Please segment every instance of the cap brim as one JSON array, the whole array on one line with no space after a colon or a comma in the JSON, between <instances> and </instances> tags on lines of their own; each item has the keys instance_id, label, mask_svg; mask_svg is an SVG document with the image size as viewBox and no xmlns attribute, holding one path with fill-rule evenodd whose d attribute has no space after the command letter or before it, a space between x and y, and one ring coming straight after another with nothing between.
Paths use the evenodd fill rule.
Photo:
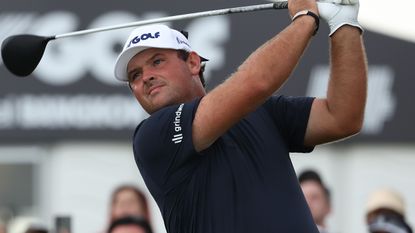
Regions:
<instances>
[{"instance_id":1,"label":"cap brim","mask_svg":"<svg viewBox=\"0 0 415 233\"><path fill-rule=\"evenodd\" d=\"M200 59L201 57L201 62L209 61L210 60L199 55Z\"/></svg>"}]
</instances>

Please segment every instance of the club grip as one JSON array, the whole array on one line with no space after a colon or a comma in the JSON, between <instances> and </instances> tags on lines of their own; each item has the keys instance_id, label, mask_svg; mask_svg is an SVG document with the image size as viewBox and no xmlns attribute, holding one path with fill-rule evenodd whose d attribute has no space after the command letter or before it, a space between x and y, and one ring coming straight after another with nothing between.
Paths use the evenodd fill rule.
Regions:
<instances>
[{"instance_id":1,"label":"club grip","mask_svg":"<svg viewBox=\"0 0 415 233\"><path fill-rule=\"evenodd\" d=\"M283 1L279 2L274 2L273 4L273 8L276 9L287 9L288 7L288 1Z\"/></svg>"}]
</instances>

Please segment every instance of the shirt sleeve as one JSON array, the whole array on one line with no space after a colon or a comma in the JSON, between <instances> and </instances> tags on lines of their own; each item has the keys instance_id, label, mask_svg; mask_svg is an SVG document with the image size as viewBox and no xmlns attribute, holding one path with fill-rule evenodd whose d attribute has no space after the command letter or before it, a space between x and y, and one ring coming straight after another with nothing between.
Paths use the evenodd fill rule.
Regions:
<instances>
[{"instance_id":1,"label":"shirt sleeve","mask_svg":"<svg viewBox=\"0 0 415 233\"><path fill-rule=\"evenodd\" d=\"M151 183L146 185L153 187L153 191L168 190L175 187L179 183L184 181L191 173L195 166L195 161L199 159L198 153L194 148L192 137L192 124L195 112L199 103L200 98L189 103L185 103L164 108L153 114L141 124L137 128L133 138L133 147L135 160L142 176L147 178Z\"/></svg>"},{"instance_id":2,"label":"shirt sleeve","mask_svg":"<svg viewBox=\"0 0 415 233\"><path fill-rule=\"evenodd\" d=\"M271 114L279 130L287 144L289 148L290 152L311 152L315 147L308 147L304 145L305 134L312 105L314 98L308 97L299 97L273 96L265 103L266 107Z\"/></svg>"}]
</instances>

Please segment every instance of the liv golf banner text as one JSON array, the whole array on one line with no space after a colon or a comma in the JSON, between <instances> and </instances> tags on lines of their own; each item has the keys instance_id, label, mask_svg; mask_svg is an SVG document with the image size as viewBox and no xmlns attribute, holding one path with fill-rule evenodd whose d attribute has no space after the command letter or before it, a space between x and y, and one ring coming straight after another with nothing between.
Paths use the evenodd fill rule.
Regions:
<instances>
[{"instance_id":1,"label":"liv golf banner text","mask_svg":"<svg viewBox=\"0 0 415 233\"><path fill-rule=\"evenodd\" d=\"M140 107L126 85L115 80L113 76L113 65L118 54L132 28L73 38L60 39L49 43L40 64L29 78L18 78L12 75L0 61L0 143L51 141L70 139L89 140L129 140L137 124L148 116ZM73 31L187 13L246 5L260 4L256 2L235 0L225 1L200 1L180 0L176 1L146 0L141 1L123 0L97 3L91 0L58 2L50 0L41 1L29 4L22 0L0 2L0 41L11 35L25 33L49 36ZM413 44L366 31L364 35L369 59L369 91L364 128L361 134L345 143L369 142L373 143L388 142L410 142L415 140L414 127L411 121L415 118L411 94L415 81L411 70L415 56L415 48ZM188 31L191 44L198 53L210 60L207 64L206 76L209 90L227 78L252 51L281 30L290 22L287 10L270 10L258 12L203 18L166 23L170 26ZM328 64L328 29L323 24L318 35L314 37L311 44L290 80L275 94L324 96L329 75Z\"/></svg>"}]
</instances>

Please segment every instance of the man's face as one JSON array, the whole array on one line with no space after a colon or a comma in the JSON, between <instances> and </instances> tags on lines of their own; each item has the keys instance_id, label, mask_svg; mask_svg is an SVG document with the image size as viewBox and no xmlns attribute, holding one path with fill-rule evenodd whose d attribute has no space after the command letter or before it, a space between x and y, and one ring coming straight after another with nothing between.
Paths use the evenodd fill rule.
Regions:
<instances>
[{"instance_id":1,"label":"man's face","mask_svg":"<svg viewBox=\"0 0 415 233\"><path fill-rule=\"evenodd\" d=\"M128 77L131 88L135 96L143 108L150 114L166 106L180 103L192 100L196 97L204 95L204 90L198 76L200 65L200 59L198 55L194 53L190 53L189 57L186 62L178 56L178 50L151 48L143 51L132 58L128 64L127 69Z\"/></svg>"},{"instance_id":2,"label":"man's face","mask_svg":"<svg viewBox=\"0 0 415 233\"><path fill-rule=\"evenodd\" d=\"M324 225L324 221L327 215L329 214L330 210L330 206L324 191L323 189L317 182L313 181L305 181L301 183L301 187L305 197L314 219L315 223L319 225Z\"/></svg>"}]
</instances>

